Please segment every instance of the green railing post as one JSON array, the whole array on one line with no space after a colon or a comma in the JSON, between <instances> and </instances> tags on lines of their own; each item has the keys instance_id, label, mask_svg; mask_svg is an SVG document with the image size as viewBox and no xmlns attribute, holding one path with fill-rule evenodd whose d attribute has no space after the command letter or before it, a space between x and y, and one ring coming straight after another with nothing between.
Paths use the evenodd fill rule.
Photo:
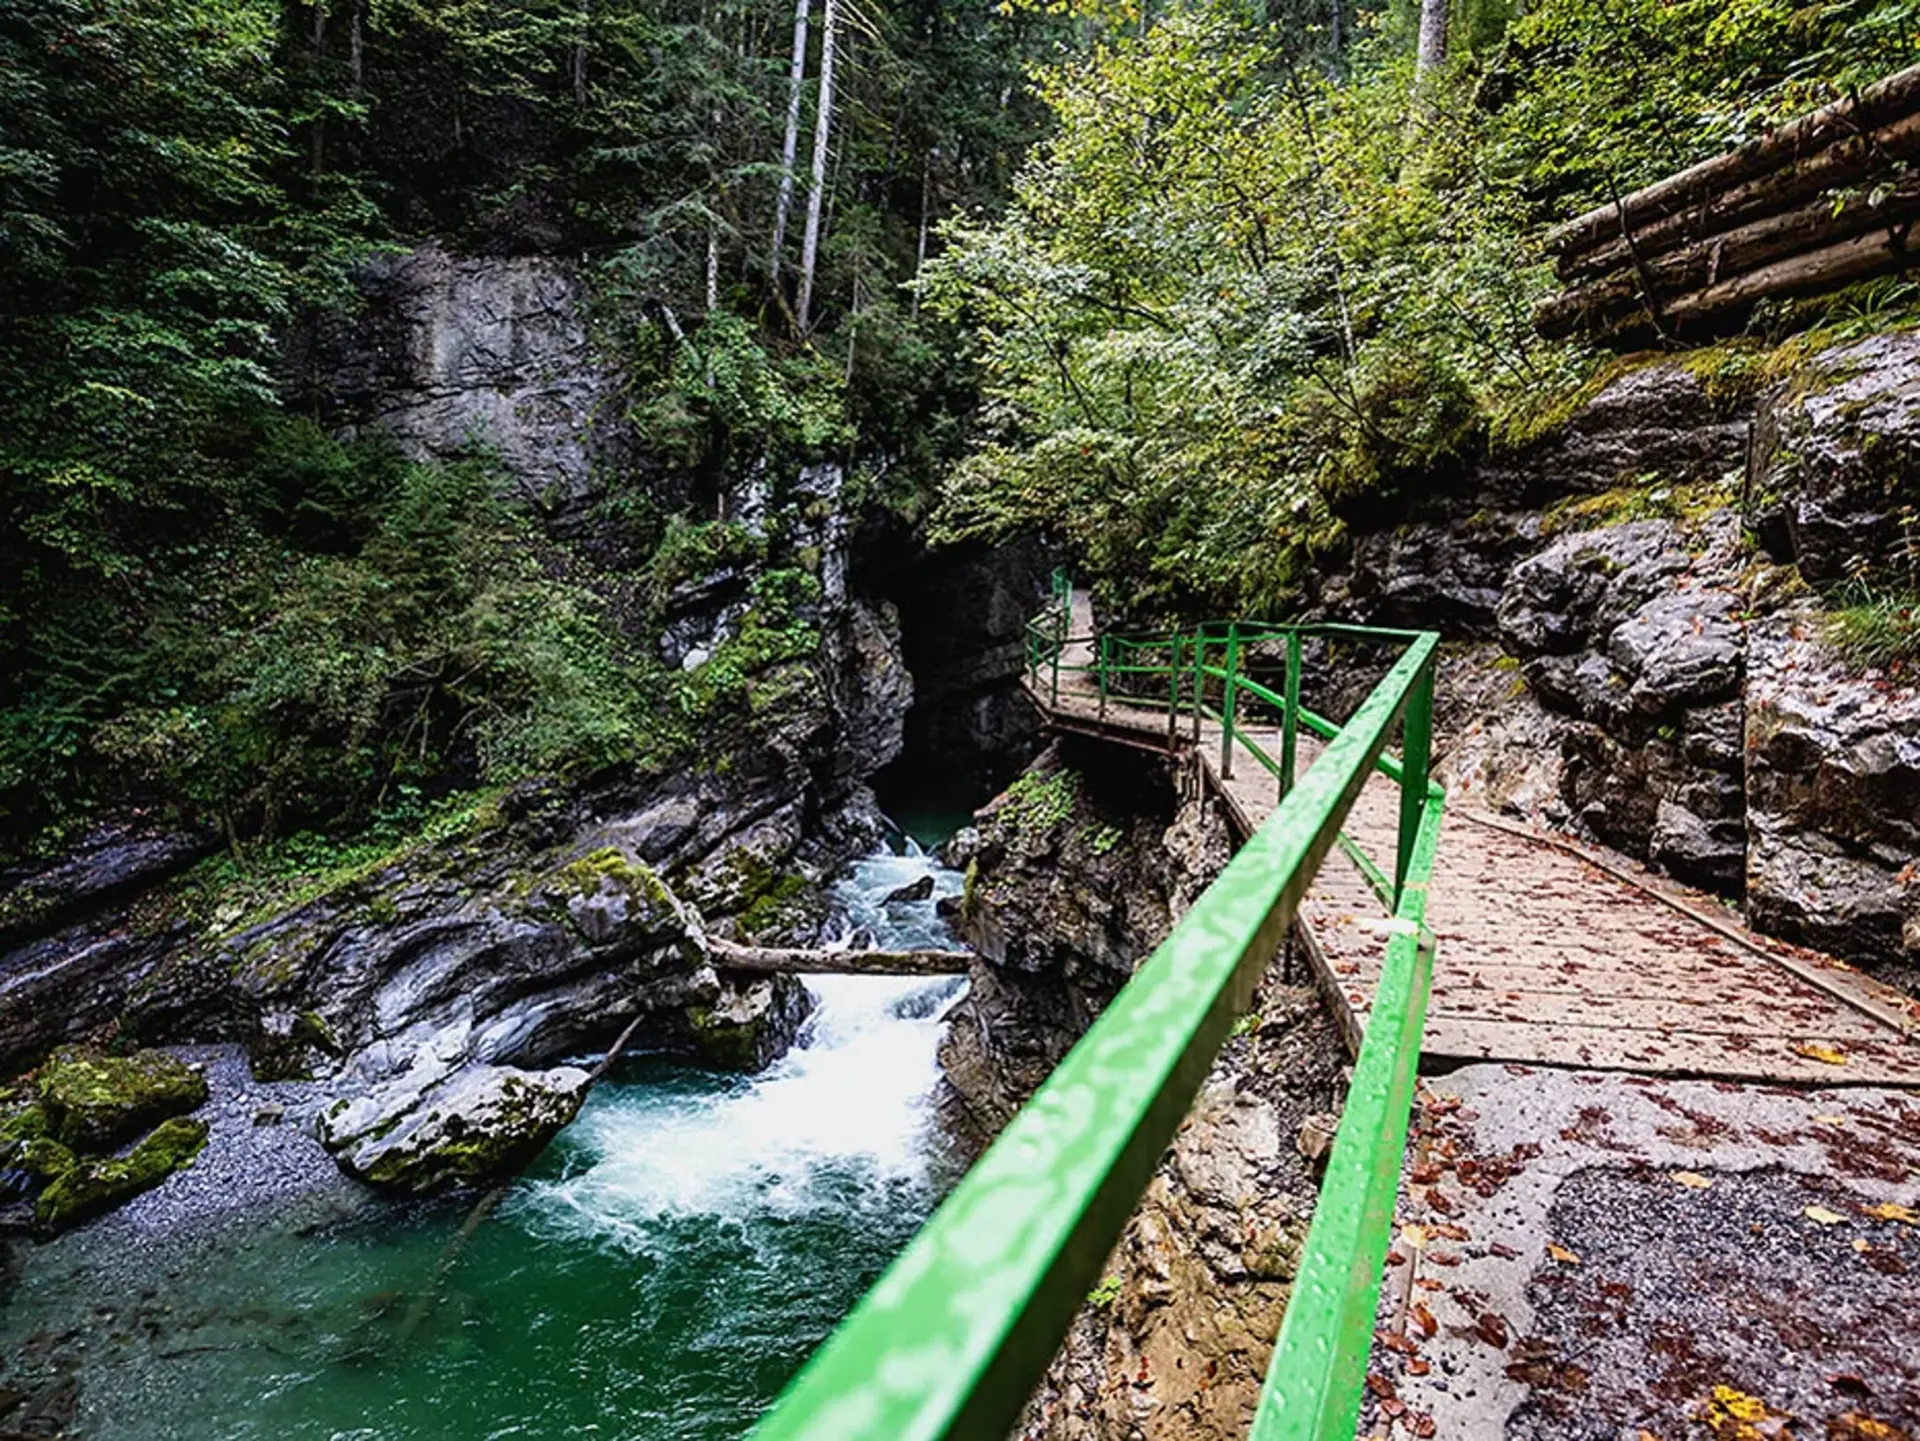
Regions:
<instances>
[{"instance_id":1,"label":"green railing post","mask_svg":"<svg viewBox=\"0 0 1920 1441\"><path fill-rule=\"evenodd\" d=\"M1096 670L1099 698L1098 713L1101 719L1105 719L1108 696L1108 667L1109 636L1103 632L1098 638L1097 647Z\"/></svg>"},{"instance_id":2,"label":"green railing post","mask_svg":"<svg viewBox=\"0 0 1920 1441\"><path fill-rule=\"evenodd\" d=\"M1168 714L1168 748L1170 752L1174 749L1177 735L1177 726L1180 674L1180 656L1182 636L1175 634L1170 638L1168 668L1170 687Z\"/></svg>"},{"instance_id":3,"label":"green railing post","mask_svg":"<svg viewBox=\"0 0 1920 1441\"><path fill-rule=\"evenodd\" d=\"M1293 789L1296 768L1299 702L1302 662L1301 636L1298 630L1289 630L1287 637L1284 689L1282 750L1280 760L1279 793L1282 800Z\"/></svg>"},{"instance_id":4,"label":"green railing post","mask_svg":"<svg viewBox=\"0 0 1920 1441\"><path fill-rule=\"evenodd\" d=\"M1234 737L1236 694L1236 679L1239 649L1238 622L1229 622L1226 644L1225 679L1223 683L1222 712L1223 731L1222 738L1221 771L1222 779L1231 779Z\"/></svg>"},{"instance_id":5,"label":"green railing post","mask_svg":"<svg viewBox=\"0 0 1920 1441\"><path fill-rule=\"evenodd\" d=\"M1425 807L1428 803L1435 670L1429 663L1411 688L1404 713L1400 787L1399 828L1393 891L1395 908L1399 906Z\"/></svg>"},{"instance_id":6,"label":"green railing post","mask_svg":"<svg viewBox=\"0 0 1920 1441\"><path fill-rule=\"evenodd\" d=\"M1203 630L1195 632L1194 641L1193 690L1192 699L1192 742L1197 751L1201 740L1204 702L1206 640Z\"/></svg>"},{"instance_id":7,"label":"green railing post","mask_svg":"<svg viewBox=\"0 0 1920 1441\"><path fill-rule=\"evenodd\" d=\"M1064 634L1056 638L1051 648L1051 702L1057 709L1059 698L1059 677L1061 657L1064 650Z\"/></svg>"}]
</instances>

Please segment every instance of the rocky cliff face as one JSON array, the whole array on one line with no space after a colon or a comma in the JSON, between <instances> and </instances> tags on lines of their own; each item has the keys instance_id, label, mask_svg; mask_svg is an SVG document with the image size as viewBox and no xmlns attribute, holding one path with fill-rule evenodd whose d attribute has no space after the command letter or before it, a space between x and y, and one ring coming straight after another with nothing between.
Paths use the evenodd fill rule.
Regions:
<instances>
[{"instance_id":1,"label":"rocky cliff face","mask_svg":"<svg viewBox=\"0 0 1920 1441\"><path fill-rule=\"evenodd\" d=\"M583 282L573 265L552 257L458 257L431 243L404 254L374 259L361 272L362 312L297 341L290 361L295 380L312 404L349 432L384 431L415 455L450 458L480 445L494 449L525 500L546 516L578 512L604 485L600 470L634 463L631 436L610 418L619 380L590 350Z\"/></svg>"},{"instance_id":2,"label":"rocky cliff face","mask_svg":"<svg viewBox=\"0 0 1920 1441\"><path fill-rule=\"evenodd\" d=\"M331 1077L346 1103L327 1125L329 1143L355 1173L410 1189L474 1176L535 1144L573 1114L583 1076L551 1068L562 1058L596 1051L636 1020L641 1043L679 1048L719 1066L762 1067L786 1049L806 1012L805 991L788 979L729 980L702 963L702 927L761 941L811 943L824 917L823 878L881 834L867 780L900 757L915 691L896 603L865 584L856 558L861 523L844 468L834 464L724 476L708 494L693 480L649 469L618 420L621 378L591 343L585 289L571 265L551 258L459 258L430 245L368 268L365 313L350 326L303 338L289 358L319 412L344 429L385 432L422 457L486 447L557 544L631 565L618 544L588 533L610 478L648 493L664 510L696 502L727 523L715 546L657 576L661 661L691 672L724 653L727 688L685 765L516 789L459 835L416 845L259 917L187 904L173 877L212 850L213 840L122 824L57 863L10 872L0 904L0 1069L28 1066L63 1041L136 1035L153 1042L239 1038L262 1075ZM777 648L734 644L764 619L762 581L775 572L800 581ZM444 1140L493 1132L497 1155L468 1146L451 1166ZM818 637L804 655L785 636Z\"/></svg>"},{"instance_id":3,"label":"rocky cliff face","mask_svg":"<svg viewBox=\"0 0 1920 1441\"><path fill-rule=\"evenodd\" d=\"M1920 939L1914 815L1920 812L1920 692L1913 679L1853 662L1828 642L1815 590L1860 572L1905 578L1914 561L1920 478L1920 333L1902 332L1823 350L1756 397L1712 400L1700 358L1652 362L1610 383L1543 440L1481 464L1463 488L1425 498L1395 526L1358 535L1351 568L1322 590L1326 610L1385 622L1434 624L1499 645L1458 660L1449 687L1475 695L1449 736L1448 764L1462 800L1541 813L1744 903L1753 924L1912 980Z\"/></svg>"},{"instance_id":4,"label":"rocky cliff face","mask_svg":"<svg viewBox=\"0 0 1920 1441\"><path fill-rule=\"evenodd\" d=\"M1296 1143L1308 1116L1338 1108L1343 1051L1311 988L1291 985L1278 965L1255 1000L1254 1014L1227 1046L1036 1395L1018 1434L1032 1441L1124 1437L1169 1441L1244 1436L1315 1196L1314 1178ZM1086 743L1051 748L954 843L954 858L970 867L960 926L981 955L941 1053L956 1116L975 1142L991 1136L1029 1095L1229 857L1231 837L1209 803L1183 798L1175 776L1155 773L1145 757Z\"/></svg>"}]
</instances>

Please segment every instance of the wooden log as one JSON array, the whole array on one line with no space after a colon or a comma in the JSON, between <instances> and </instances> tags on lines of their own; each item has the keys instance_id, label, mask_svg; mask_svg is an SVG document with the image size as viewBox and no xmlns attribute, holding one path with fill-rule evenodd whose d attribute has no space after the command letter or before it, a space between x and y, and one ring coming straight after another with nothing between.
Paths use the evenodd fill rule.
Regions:
<instances>
[{"instance_id":1,"label":"wooden log","mask_svg":"<svg viewBox=\"0 0 1920 1441\"><path fill-rule=\"evenodd\" d=\"M1570 284L1630 268L1651 258L1810 202L1833 190L1857 185L1875 171L1891 171L1897 162L1920 158L1920 114L1903 117L1872 133L1843 138L1825 150L1721 192L1704 195L1697 202L1635 227L1630 243L1616 228L1612 239L1586 252L1561 256L1556 266L1557 276Z\"/></svg>"},{"instance_id":2,"label":"wooden log","mask_svg":"<svg viewBox=\"0 0 1920 1441\"><path fill-rule=\"evenodd\" d=\"M1669 302L1665 314L1675 325L1684 325L1732 310L1745 308L1762 299L1783 298L1828 289L1875 274L1898 269L1920 259L1920 252L1910 248L1911 225L1899 225L1848 239L1807 254L1796 255Z\"/></svg>"},{"instance_id":3,"label":"wooden log","mask_svg":"<svg viewBox=\"0 0 1920 1441\"><path fill-rule=\"evenodd\" d=\"M1535 308L1535 328L1548 339L1562 339L1584 329L1603 328L1634 313L1651 300L1663 310L1668 297L1695 293L1784 259L1818 250L1853 236L1910 225L1920 214L1920 175L1905 176L1875 203L1869 194L1857 194L1836 210L1824 197L1780 216L1773 216L1651 259L1638 266L1550 298Z\"/></svg>"},{"instance_id":4,"label":"wooden log","mask_svg":"<svg viewBox=\"0 0 1920 1441\"><path fill-rule=\"evenodd\" d=\"M1895 271L1920 262L1920 237L1914 236L1908 224L1857 236L1806 254L1795 256L1665 302L1660 320L1668 334L1700 335L1727 328L1758 301L1816 293L1877 274ZM1640 345L1657 333L1644 308L1596 338L1616 350Z\"/></svg>"},{"instance_id":5,"label":"wooden log","mask_svg":"<svg viewBox=\"0 0 1920 1441\"><path fill-rule=\"evenodd\" d=\"M705 943L712 964L721 969L758 972L793 972L911 976L965 975L974 957L969 952L928 950L864 950L788 948L750 946L710 935Z\"/></svg>"},{"instance_id":6,"label":"wooden log","mask_svg":"<svg viewBox=\"0 0 1920 1441\"><path fill-rule=\"evenodd\" d=\"M1895 73L1860 92L1782 125L1738 147L1675 174L1631 194L1617 205L1602 205L1562 225L1548 236L1547 249L1556 255L1586 251L1619 234L1624 224L1630 230L1685 208L1708 196L1825 149L1843 137L1872 131L1920 109L1920 65Z\"/></svg>"}]
</instances>

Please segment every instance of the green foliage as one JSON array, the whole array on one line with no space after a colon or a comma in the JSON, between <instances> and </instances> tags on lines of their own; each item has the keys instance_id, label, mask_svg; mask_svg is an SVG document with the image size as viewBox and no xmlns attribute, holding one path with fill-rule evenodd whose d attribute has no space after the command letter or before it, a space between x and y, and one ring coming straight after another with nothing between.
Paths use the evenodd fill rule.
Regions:
<instances>
[{"instance_id":1,"label":"green foliage","mask_svg":"<svg viewBox=\"0 0 1920 1441\"><path fill-rule=\"evenodd\" d=\"M1054 830L1071 816L1078 793L1078 779L1073 772L1065 770L1041 771L1028 769L1009 785L996 812L996 819L1017 833L1029 836L1038 836Z\"/></svg>"},{"instance_id":2,"label":"green foliage","mask_svg":"<svg viewBox=\"0 0 1920 1441\"><path fill-rule=\"evenodd\" d=\"M754 579L748 607L730 636L681 685L679 704L688 717L709 718L743 705L748 715L765 715L806 694L817 683L810 664L821 640L813 611L822 594L819 581L803 570L772 570Z\"/></svg>"},{"instance_id":3,"label":"green foliage","mask_svg":"<svg viewBox=\"0 0 1920 1441\"><path fill-rule=\"evenodd\" d=\"M1414 6L1358 11L1355 36L1330 63L1325 42L1288 12L1193 0L1140 25L1101 24L1090 52L1066 57L1038 79L1057 130L1031 154L1004 219L949 223L948 248L922 281L928 303L974 332L989 390L979 440L946 485L934 527L956 539L1043 526L1065 539L1109 595L1134 614L1199 609L1257 614L1287 607L1301 569L1346 520L1382 512L1439 485L1488 445L1517 449L1555 430L1606 378L1579 347L1542 344L1531 330L1532 306L1555 285L1537 244L1549 225L1747 137L1762 126L1914 60L1915 0L1850 0L1807 6L1785 0L1542 0L1516 19L1504 6L1456 7L1451 67L1415 89L1409 64ZM1769 376L1770 358L1726 349L1707 383L1728 404ZM1855 307L1883 316L1911 304L1910 294L1882 285Z\"/></svg>"},{"instance_id":4,"label":"green foliage","mask_svg":"<svg viewBox=\"0 0 1920 1441\"><path fill-rule=\"evenodd\" d=\"M1920 665L1920 587L1887 587L1855 581L1844 590L1838 605L1825 616L1828 640L1862 665L1903 669Z\"/></svg>"}]
</instances>

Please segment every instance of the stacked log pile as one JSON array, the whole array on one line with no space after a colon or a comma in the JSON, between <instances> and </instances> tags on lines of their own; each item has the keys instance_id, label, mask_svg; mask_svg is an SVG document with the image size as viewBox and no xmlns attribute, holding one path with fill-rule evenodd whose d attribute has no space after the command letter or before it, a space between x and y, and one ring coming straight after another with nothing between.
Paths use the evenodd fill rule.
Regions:
<instances>
[{"instance_id":1,"label":"stacked log pile","mask_svg":"<svg viewBox=\"0 0 1920 1441\"><path fill-rule=\"evenodd\" d=\"M1550 339L1583 334L1618 348L1716 333L1739 326L1757 300L1810 295L1920 261L1920 237L1910 233L1920 214L1920 152L1920 66L1916 66L1561 226L1546 241L1566 290L1542 303L1535 313L1535 327Z\"/></svg>"}]
</instances>

